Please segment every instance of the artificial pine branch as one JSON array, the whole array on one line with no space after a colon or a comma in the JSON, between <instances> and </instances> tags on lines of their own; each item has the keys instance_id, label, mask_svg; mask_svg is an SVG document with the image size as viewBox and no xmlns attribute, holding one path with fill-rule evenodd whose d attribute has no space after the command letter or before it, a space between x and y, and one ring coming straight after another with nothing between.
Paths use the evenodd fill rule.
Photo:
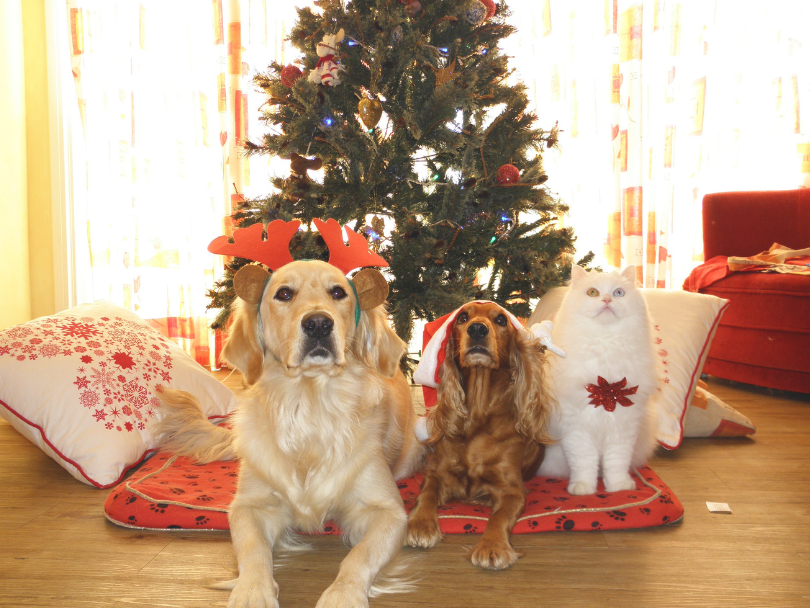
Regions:
<instances>
[{"instance_id":1,"label":"artificial pine branch","mask_svg":"<svg viewBox=\"0 0 810 608\"><path fill-rule=\"evenodd\" d=\"M260 141L245 143L245 153L274 155L289 159L292 152L323 160L323 180L302 191L285 175L270 180L278 192L242 203L232 218L239 227L281 219L300 219L305 226L317 217L352 224L359 231L372 221L367 216L388 217L395 230L375 245L389 264L390 308L396 332L408 342L416 318L432 320L474 298L496 300L521 317L530 314L531 300L568 279L575 237L570 229L557 229L555 222L568 208L544 187L543 151L556 142L556 127L544 130L542 124L556 122L556 117L538 117L530 111L525 85L509 83L512 69L497 45L515 29L504 21L509 11L502 1L494 18L476 25L467 20L470 3L456 0L423 0L421 12L410 19L404 12L405 5L393 0L318 0L316 9L301 8L289 39L300 52L304 75L289 88L281 82L282 65L274 62L253 80L267 100L260 110L266 132ZM317 63L316 42L343 27L346 36L339 52L341 84L331 87L313 84L305 77ZM225 325L233 296L232 273L248 261L235 259L226 267L225 276L209 293L211 307L221 309L214 326ZM320 237L306 233L291 243L293 258L325 258L327 253ZM380 101L388 120L367 128L358 117L358 99L369 96ZM521 171L519 184L499 184L496 171L507 163ZM491 279L479 285L479 270L490 267ZM589 265L592 254L579 262Z\"/></svg>"}]
</instances>

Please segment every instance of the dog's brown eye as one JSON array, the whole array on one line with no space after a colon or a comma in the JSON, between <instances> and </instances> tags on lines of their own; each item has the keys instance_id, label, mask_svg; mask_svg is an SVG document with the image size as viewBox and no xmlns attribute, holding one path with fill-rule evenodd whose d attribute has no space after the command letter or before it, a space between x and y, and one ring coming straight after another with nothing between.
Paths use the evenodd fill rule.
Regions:
<instances>
[{"instance_id":1,"label":"dog's brown eye","mask_svg":"<svg viewBox=\"0 0 810 608\"><path fill-rule=\"evenodd\" d=\"M345 298L347 295L344 289L340 286L336 286L331 289L330 294L334 299L339 300Z\"/></svg>"},{"instance_id":2,"label":"dog's brown eye","mask_svg":"<svg viewBox=\"0 0 810 608\"><path fill-rule=\"evenodd\" d=\"M463 312L459 314L457 318L457 322L458 324L462 324L467 322L469 318L467 312Z\"/></svg>"},{"instance_id":3,"label":"dog's brown eye","mask_svg":"<svg viewBox=\"0 0 810 608\"><path fill-rule=\"evenodd\" d=\"M293 298L293 293L290 289L286 288L282 288L277 291L274 297L275 299L283 301L289 301Z\"/></svg>"},{"instance_id":4,"label":"dog's brown eye","mask_svg":"<svg viewBox=\"0 0 810 608\"><path fill-rule=\"evenodd\" d=\"M501 314L495 320L496 325L505 326L507 325L507 319L505 315Z\"/></svg>"}]
</instances>

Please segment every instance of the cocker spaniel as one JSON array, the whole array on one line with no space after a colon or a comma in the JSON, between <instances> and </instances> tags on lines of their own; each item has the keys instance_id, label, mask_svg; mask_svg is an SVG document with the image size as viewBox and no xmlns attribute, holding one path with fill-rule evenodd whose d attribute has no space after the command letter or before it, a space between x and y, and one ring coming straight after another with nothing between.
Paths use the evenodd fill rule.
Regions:
<instances>
[{"instance_id":1,"label":"cocker spaniel","mask_svg":"<svg viewBox=\"0 0 810 608\"><path fill-rule=\"evenodd\" d=\"M277 607L278 587L273 578L273 552L293 531L319 532L327 519L336 521L353 547L343 561L336 579L321 595L318 608L366 606L376 576L404 545L407 516L395 480L411 474L422 461L423 449L413 434L415 418L409 385L398 367L406 346L390 328L383 303L386 295L367 297L335 266L319 261L295 261L281 266L270 277L257 266L247 266L246 277L235 276L234 283L240 299L223 358L242 372L250 385L233 417L233 431L215 427L206 421L195 399L187 393L164 389L161 397L167 411L154 432L162 435L164 447L205 461L232 456L242 459L237 490L229 511L229 524L239 571L238 579L224 585L232 589L228 607Z\"/></svg>"},{"instance_id":2,"label":"cocker spaniel","mask_svg":"<svg viewBox=\"0 0 810 608\"><path fill-rule=\"evenodd\" d=\"M475 302L462 307L448 329L449 337L439 369L438 402L429 415L427 425L430 435L425 444L430 446L422 489L408 522L407 544L416 547L431 547L441 539L437 510L440 505L454 500L492 506L492 513L482 537L467 556L475 566L488 569L504 569L515 563L520 556L510 544L510 534L525 505L524 481L534 476L544 453L544 444L553 440L545 431L550 402L544 383L543 367L545 347L528 333L516 327L517 321L495 303Z\"/></svg>"}]
</instances>

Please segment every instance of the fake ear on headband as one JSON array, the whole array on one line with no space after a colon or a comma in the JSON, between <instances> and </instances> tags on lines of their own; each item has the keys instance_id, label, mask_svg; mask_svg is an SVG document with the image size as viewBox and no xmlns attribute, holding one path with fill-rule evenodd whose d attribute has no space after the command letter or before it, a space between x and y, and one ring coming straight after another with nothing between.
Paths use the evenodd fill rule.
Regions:
<instances>
[{"instance_id":1,"label":"fake ear on headband","mask_svg":"<svg viewBox=\"0 0 810 608\"><path fill-rule=\"evenodd\" d=\"M382 304L388 296L388 284L382 274L371 266L389 266L381 256L369 251L366 239L346 226L345 230L348 237L348 246L344 245L341 228L336 220L330 219L325 222L315 218L314 223L329 249L330 254L329 263L341 270L344 274L356 268L366 268L354 276L353 282L360 310L368 310ZM267 240L262 240L264 226L259 223L233 232L234 243L230 243L227 236L216 237L208 246L208 252L223 255L236 256L259 262L274 271L293 260L289 250L289 244L301 224L298 220L286 222L282 220L276 220L267 225ZM269 274L259 266L249 265L241 268L234 277L234 290L239 297L250 303L259 303Z\"/></svg>"}]
</instances>

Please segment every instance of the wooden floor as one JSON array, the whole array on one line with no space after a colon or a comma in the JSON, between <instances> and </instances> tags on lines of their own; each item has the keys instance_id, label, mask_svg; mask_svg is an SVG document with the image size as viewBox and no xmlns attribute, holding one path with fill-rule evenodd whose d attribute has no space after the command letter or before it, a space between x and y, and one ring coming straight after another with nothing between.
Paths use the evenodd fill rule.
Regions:
<instances>
[{"instance_id":1,"label":"wooden floor","mask_svg":"<svg viewBox=\"0 0 810 608\"><path fill-rule=\"evenodd\" d=\"M437 547L427 551L403 550L418 557L412 569L419 580L416 592L371 599L371 607L507 607L582 606L777 607L810 606L810 396L779 394L709 378L709 390L752 419L759 429L752 439L687 439L679 450L658 455L651 465L685 505L684 521L673 526L632 531L562 532L514 536L513 543L526 557L504 572L483 572L465 561L465 548L478 537L449 536ZM227 533L151 533L117 527L104 519L103 506L107 493L79 483L6 424L0 420L0 606L119 607L206 607L227 605L227 592L206 589L205 584L234 577L236 566ZM282 607L313 607L348 550L336 536L314 538L312 551L290 557L276 572ZM733 515L710 514L705 501L729 502Z\"/></svg>"}]
</instances>

